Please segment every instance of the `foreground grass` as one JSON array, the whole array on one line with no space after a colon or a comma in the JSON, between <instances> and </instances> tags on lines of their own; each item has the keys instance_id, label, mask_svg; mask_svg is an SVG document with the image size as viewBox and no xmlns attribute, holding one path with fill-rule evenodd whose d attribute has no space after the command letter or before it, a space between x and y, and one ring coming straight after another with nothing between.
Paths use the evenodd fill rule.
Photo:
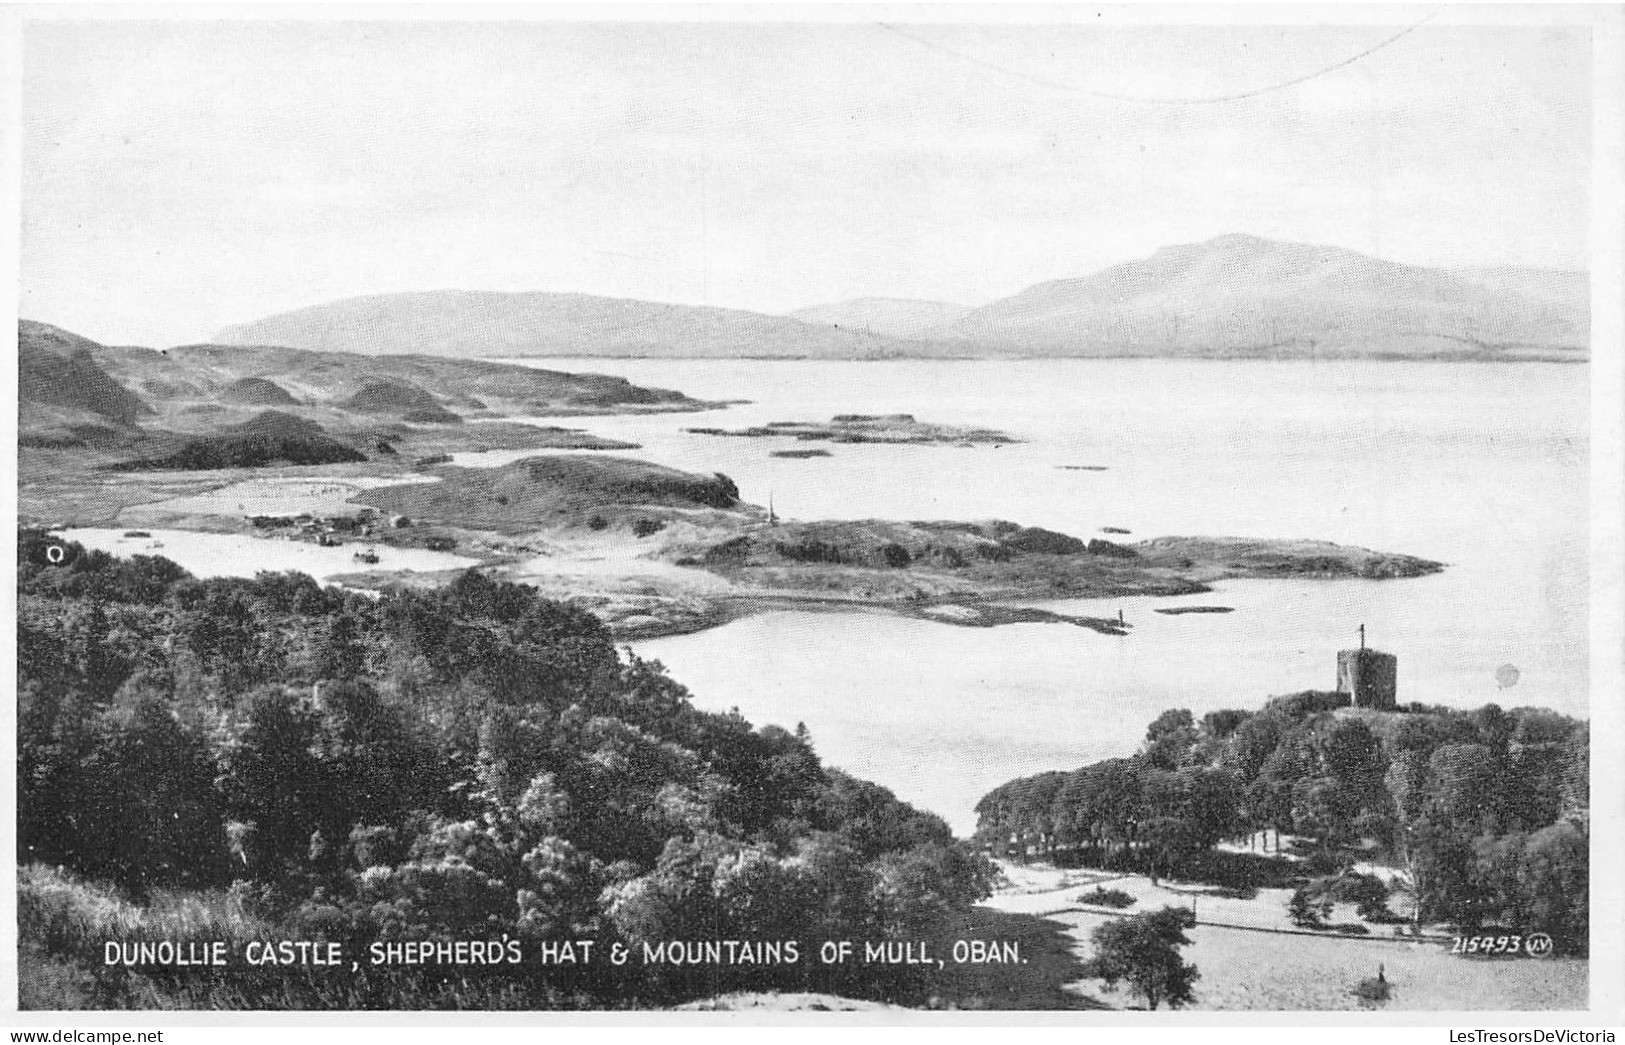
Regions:
<instances>
[{"instance_id":1,"label":"foreground grass","mask_svg":"<svg viewBox=\"0 0 1625 1045\"><path fill-rule=\"evenodd\" d=\"M335 971L313 966L254 967L238 961L223 968L136 970L103 962L106 942L226 943L228 953L239 956L250 941L309 938L290 926L277 925L251 913L240 896L219 890L190 893L156 891L138 906L109 889L56 869L31 864L18 870L19 1009L27 1010L131 1009L136 1010L271 1010L412 1009L526 1010L584 1007L581 999L543 984L508 978L400 968Z\"/></svg>"},{"instance_id":2,"label":"foreground grass","mask_svg":"<svg viewBox=\"0 0 1625 1045\"><path fill-rule=\"evenodd\" d=\"M139 905L107 888L53 868L33 864L18 869L19 1007L25 1010L83 1010L87 1009L348 1010L462 1009L471 1011L654 1007L681 1002L622 996L591 997L545 981L546 971L520 969L512 975L417 968L254 967L242 962L245 946L254 941L319 938L293 924L281 924L257 915L241 894L220 890L183 893L156 891ZM1100 1002L1067 986L1082 975L1077 955L1060 922L976 907L925 940L934 956L950 957L955 940L1001 941L1019 945L1021 962L945 964L941 969L909 970L893 966L853 966L825 988L720 991L688 1008L881 1008L902 1005L936 1009L1066 1009L1103 1007ZM233 963L223 968L135 969L104 963L104 947L110 941L133 944L169 941L180 945L225 942ZM860 1000L878 993L892 1002Z\"/></svg>"}]
</instances>

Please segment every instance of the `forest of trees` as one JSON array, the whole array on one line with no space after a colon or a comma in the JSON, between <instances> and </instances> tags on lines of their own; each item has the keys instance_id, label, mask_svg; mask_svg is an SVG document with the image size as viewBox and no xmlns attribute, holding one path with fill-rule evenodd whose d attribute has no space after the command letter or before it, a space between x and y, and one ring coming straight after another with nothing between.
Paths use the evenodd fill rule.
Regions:
<instances>
[{"instance_id":1,"label":"forest of trees","mask_svg":"<svg viewBox=\"0 0 1625 1045\"><path fill-rule=\"evenodd\" d=\"M1415 920L1549 933L1563 953L1584 954L1588 943L1589 724L1540 708L1503 709L1492 704L1470 712L1416 706L1389 714L1349 708L1346 694L1308 692L1270 700L1260 711L1219 710L1195 719L1189 710L1169 710L1150 724L1139 753L1065 771L1010 780L978 803L978 838L995 852L1213 881L1245 881L1277 862L1214 850L1218 842L1272 832L1308 839L1302 870L1323 876L1325 890L1348 885L1334 877L1358 860L1382 862L1405 871L1412 885Z\"/></svg>"},{"instance_id":2,"label":"forest of trees","mask_svg":"<svg viewBox=\"0 0 1625 1045\"><path fill-rule=\"evenodd\" d=\"M518 940L532 955L543 941L788 940L915 938L987 894L992 867L933 815L910 808L884 789L823 766L805 734L697 709L659 666L619 651L592 615L471 571L446 587L369 595L320 585L298 573L200 580L160 557L114 558L32 530L19 532L18 864L23 1006L510 1007L652 1005L731 988L827 989L907 1000L918 987L907 972L835 982L811 961L737 967L497 964L472 970L433 965L321 977L306 970L130 970L101 963L108 924L141 939L315 939L344 941L353 957L374 940Z\"/></svg>"}]
</instances>

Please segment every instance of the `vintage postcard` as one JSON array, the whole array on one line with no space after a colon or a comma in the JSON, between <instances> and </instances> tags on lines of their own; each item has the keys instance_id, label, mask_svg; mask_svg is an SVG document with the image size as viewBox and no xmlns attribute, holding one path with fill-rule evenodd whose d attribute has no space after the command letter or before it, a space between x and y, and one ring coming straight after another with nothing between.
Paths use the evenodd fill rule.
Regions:
<instances>
[{"instance_id":1,"label":"vintage postcard","mask_svg":"<svg viewBox=\"0 0 1625 1045\"><path fill-rule=\"evenodd\" d=\"M377 1010L499 1011L528 1026L568 1013L909 1023L943 1011L1196 1021L1215 1013L1338 1014L1343 1021L1594 1026L1621 1018L1619 83L1622 11L1607 7L850 7L501 8L16 8L9 12L18 208L15 455L14 964L4 988L18 1020L92 1010L321 1011L355 1024Z\"/></svg>"}]
</instances>

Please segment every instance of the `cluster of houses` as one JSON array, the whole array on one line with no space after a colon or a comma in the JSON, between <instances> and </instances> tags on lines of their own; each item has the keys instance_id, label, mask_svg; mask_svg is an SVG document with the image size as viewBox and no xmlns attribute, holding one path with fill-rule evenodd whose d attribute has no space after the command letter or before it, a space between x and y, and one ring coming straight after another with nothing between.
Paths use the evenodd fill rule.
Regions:
<instances>
[{"instance_id":1,"label":"cluster of houses","mask_svg":"<svg viewBox=\"0 0 1625 1045\"><path fill-rule=\"evenodd\" d=\"M356 514L327 517L319 517L306 513L293 516L250 516L246 518L256 529L290 531L279 536L306 541L327 547L343 545L347 539L372 537L380 531L409 528L414 524L409 517L402 515L381 516L373 509L365 508Z\"/></svg>"}]
</instances>

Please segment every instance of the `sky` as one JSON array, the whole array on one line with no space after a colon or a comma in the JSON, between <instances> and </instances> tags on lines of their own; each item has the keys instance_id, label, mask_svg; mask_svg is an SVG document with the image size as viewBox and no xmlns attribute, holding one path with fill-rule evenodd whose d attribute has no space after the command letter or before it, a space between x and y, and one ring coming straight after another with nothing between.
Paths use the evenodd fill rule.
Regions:
<instances>
[{"instance_id":1,"label":"sky","mask_svg":"<svg viewBox=\"0 0 1625 1045\"><path fill-rule=\"evenodd\" d=\"M1078 276L1169 246L1233 232L1342 246L1413 264L1586 267L1588 255L1591 102L1590 35L1585 25L1466 25L1436 8L1388 7L1382 24L1331 26L1138 25L1070 16L1066 24L969 24L857 5L831 23L30 21L23 30L20 313L110 344L172 345L202 340L223 326L352 295L448 288L576 292L777 312L858 296L911 297L980 304L1045 280Z\"/></svg>"}]
</instances>

